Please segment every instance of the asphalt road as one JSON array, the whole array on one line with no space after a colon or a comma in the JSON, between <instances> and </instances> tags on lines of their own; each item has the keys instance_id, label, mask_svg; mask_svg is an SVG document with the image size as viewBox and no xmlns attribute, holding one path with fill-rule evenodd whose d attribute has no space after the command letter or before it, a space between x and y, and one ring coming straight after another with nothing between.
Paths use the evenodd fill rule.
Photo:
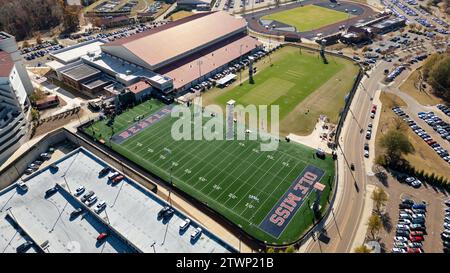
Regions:
<instances>
[{"instance_id":1,"label":"asphalt road","mask_svg":"<svg viewBox=\"0 0 450 273\"><path fill-rule=\"evenodd\" d=\"M365 164L369 162L363 158L363 147L364 143L368 142L365 137L365 132L369 123L374 122L370 117L370 110L373 103L371 99L377 90L386 89L386 85L382 83L385 76L383 71L386 69L392 70L396 62L378 61L377 65L369 73L369 77L364 77L354 98L341 134L340 143L343 153L339 159L342 167L339 171L339 187L341 187L342 195L339 204L335 204L336 208L331 216L333 218L326 227L326 233L330 240L325 242L319 240L311 241L307 249L308 252L353 252L351 248L357 232L360 222L367 219L361 219L364 203L373 201L364 199L366 187L371 178L366 172L366 168ZM406 78L411 71L407 71L397 78L395 82L399 82ZM400 51L397 54L401 57L411 53ZM355 171L350 170L350 163L355 163ZM372 138L376 137L372 134Z\"/></svg>"}]
</instances>

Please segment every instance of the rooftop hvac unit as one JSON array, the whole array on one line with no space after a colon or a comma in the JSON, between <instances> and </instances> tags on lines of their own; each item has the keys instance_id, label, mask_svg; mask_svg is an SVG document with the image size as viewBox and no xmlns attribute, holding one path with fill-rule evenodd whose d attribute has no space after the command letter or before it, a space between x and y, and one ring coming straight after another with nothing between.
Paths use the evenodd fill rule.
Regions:
<instances>
[{"instance_id":1,"label":"rooftop hvac unit","mask_svg":"<svg viewBox=\"0 0 450 273\"><path fill-rule=\"evenodd\" d=\"M125 74L127 75L131 75L132 71L130 70L126 70Z\"/></svg>"}]
</instances>

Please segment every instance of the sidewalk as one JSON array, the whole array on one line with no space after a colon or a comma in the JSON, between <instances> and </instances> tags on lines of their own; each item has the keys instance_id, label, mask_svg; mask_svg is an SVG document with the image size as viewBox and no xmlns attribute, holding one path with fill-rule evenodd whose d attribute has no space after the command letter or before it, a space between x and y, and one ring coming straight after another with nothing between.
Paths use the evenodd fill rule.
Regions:
<instances>
[{"instance_id":1,"label":"sidewalk","mask_svg":"<svg viewBox=\"0 0 450 273\"><path fill-rule=\"evenodd\" d=\"M361 218L355 237L351 246L351 248L350 252L354 252L354 249L359 246L363 245L366 237L367 231L367 222L373 210L373 202L371 199L372 192L376 189L376 186L369 184L367 184L365 189L365 193L364 198L365 199L364 206Z\"/></svg>"}]
</instances>

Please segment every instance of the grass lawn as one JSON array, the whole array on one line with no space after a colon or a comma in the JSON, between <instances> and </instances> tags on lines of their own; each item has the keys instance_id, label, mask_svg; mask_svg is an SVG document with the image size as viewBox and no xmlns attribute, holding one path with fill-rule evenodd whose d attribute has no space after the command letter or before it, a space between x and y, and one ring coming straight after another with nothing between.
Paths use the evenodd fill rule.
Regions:
<instances>
[{"instance_id":1,"label":"grass lawn","mask_svg":"<svg viewBox=\"0 0 450 273\"><path fill-rule=\"evenodd\" d=\"M274 20L296 27L297 31L303 32L305 31L309 31L323 27L332 24L345 20L350 16L347 13L341 12L326 8L313 5L307 5L305 6L279 12L262 17L262 19ZM350 15L351 18L354 15Z\"/></svg>"},{"instance_id":2,"label":"grass lawn","mask_svg":"<svg viewBox=\"0 0 450 273\"><path fill-rule=\"evenodd\" d=\"M306 166L311 165L326 171L320 182L326 186L321 198L322 210L326 209L329 195L334 179L334 163L329 155L324 161L313 156L314 150L305 146L281 141L277 150L266 152L260 151L260 142L249 139L228 141L184 140L174 141L171 135L171 128L176 119L169 115L120 143L111 142L112 148L149 171L168 181L170 180L170 171L171 165L174 185L218 212L256 238L271 243L293 242L302 235L313 222L312 212L308 205L308 201L314 201L316 193L312 191L303 198L304 202L279 237L275 238L258 227ZM141 115L147 116L165 106L155 101L148 101L116 117L113 127L114 134L117 135L134 123L134 117ZM84 131L96 138L106 140L106 145L110 145L109 138L113 131L106 125L107 119L95 123ZM170 149L171 153L167 154L166 149Z\"/></svg>"},{"instance_id":3,"label":"grass lawn","mask_svg":"<svg viewBox=\"0 0 450 273\"><path fill-rule=\"evenodd\" d=\"M204 104L217 104L225 109L226 102L233 98L238 104L245 105L253 104L258 105L280 105L280 135L287 135L291 133L301 135L306 135L311 133L320 115L326 115L335 124L338 120L340 111L343 107L346 94L350 91L359 68L347 60L336 57L328 56L329 64L324 64L317 53L303 49L301 51L297 48L286 46L271 55L273 66L269 66L269 58L266 57L255 64L259 72L254 76L255 84L250 84L247 79L241 86L238 82L234 85L224 89L215 88L205 92L202 96ZM243 71L243 76L248 73Z\"/></svg>"},{"instance_id":4,"label":"grass lawn","mask_svg":"<svg viewBox=\"0 0 450 273\"><path fill-rule=\"evenodd\" d=\"M415 70L399 88L402 91L406 93L412 97L418 102L423 105L435 105L441 103L443 103L443 100L433 95L429 90L419 91L418 86L419 88L419 71Z\"/></svg>"},{"instance_id":5,"label":"grass lawn","mask_svg":"<svg viewBox=\"0 0 450 273\"><path fill-rule=\"evenodd\" d=\"M401 130L407 135L409 140L414 147L415 151L412 153L405 156L404 157L408 162L418 170L424 169L426 173L435 173L439 176L450 177L450 168L448 168L448 164L444 161L418 136L402 121L402 125ZM397 106L406 106L406 103L397 96L393 94L382 92L380 96L380 99L382 103L382 110L375 143L376 145L375 151L377 156L383 153L380 144L380 140L384 132L386 132L390 129L395 127L396 122L392 121L399 119L390 108Z\"/></svg>"}]
</instances>

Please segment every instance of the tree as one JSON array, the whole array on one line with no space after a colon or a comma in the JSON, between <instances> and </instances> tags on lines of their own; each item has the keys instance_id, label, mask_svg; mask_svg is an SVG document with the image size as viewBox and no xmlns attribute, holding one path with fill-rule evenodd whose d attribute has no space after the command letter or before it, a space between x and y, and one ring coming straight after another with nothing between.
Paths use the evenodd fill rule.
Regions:
<instances>
[{"instance_id":1,"label":"tree","mask_svg":"<svg viewBox=\"0 0 450 273\"><path fill-rule=\"evenodd\" d=\"M36 41L37 44L42 44L43 42L41 34L39 34L41 33L37 34Z\"/></svg>"},{"instance_id":2,"label":"tree","mask_svg":"<svg viewBox=\"0 0 450 273\"><path fill-rule=\"evenodd\" d=\"M35 108L31 108L31 115L32 121L37 121L39 119L40 115L39 111Z\"/></svg>"},{"instance_id":3,"label":"tree","mask_svg":"<svg viewBox=\"0 0 450 273\"><path fill-rule=\"evenodd\" d=\"M379 212L380 212L382 206L384 206L388 199L388 197L385 191L381 188L376 188L372 193L371 198L375 203L376 210Z\"/></svg>"},{"instance_id":4,"label":"tree","mask_svg":"<svg viewBox=\"0 0 450 273\"><path fill-rule=\"evenodd\" d=\"M38 88L36 89L35 89L29 97L30 101L33 103L34 103L39 100L44 98L45 96L45 92Z\"/></svg>"},{"instance_id":5,"label":"tree","mask_svg":"<svg viewBox=\"0 0 450 273\"><path fill-rule=\"evenodd\" d=\"M381 147L385 148L385 155L386 163L389 165L396 163L400 160L402 155L410 153L414 151L414 149L408 138L402 131L395 129L390 129L386 134L381 137L380 141Z\"/></svg>"},{"instance_id":6,"label":"tree","mask_svg":"<svg viewBox=\"0 0 450 273\"><path fill-rule=\"evenodd\" d=\"M269 247L266 249L266 253L274 253L275 252L274 249L275 248Z\"/></svg>"},{"instance_id":7,"label":"tree","mask_svg":"<svg viewBox=\"0 0 450 273\"><path fill-rule=\"evenodd\" d=\"M371 253L371 249L369 249L364 243L363 245L356 247L354 250L355 253Z\"/></svg>"},{"instance_id":8,"label":"tree","mask_svg":"<svg viewBox=\"0 0 450 273\"><path fill-rule=\"evenodd\" d=\"M281 0L275 0L275 7L278 8L280 6Z\"/></svg>"},{"instance_id":9,"label":"tree","mask_svg":"<svg viewBox=\"0 0 450 273\"><path fill-rule=\"evenodd\" d=\"M382 227L382 221L380 216L376 214L373 214L369 217L368 221L367 226L368 224L368 229L373 239L376 239L376 236L381 229Z\"/></svg>"},{"instance_id":10,"label":"tree","mask_svg":"<svg viewBox=\"0 0 450 273\"><path fill-rule=\"evenodd\" d=\"M450 102L450 76L449 78L450 72L450 54L439 54L439 58L434 65L430 68L428 76L426 79L428 83L432 86L434 93L442 98L448 102Z\"/></svg>"},{"instance_id":11,"label":"tree","mask_svg":"<svg viewBox=\"0 0 450 273\"><path fill-rule=\"evenodd\" d=\"M294 253L295 251L295 249L293 245L288 246L285 250L285 253Z\"/></svg>"}]
</instances>

